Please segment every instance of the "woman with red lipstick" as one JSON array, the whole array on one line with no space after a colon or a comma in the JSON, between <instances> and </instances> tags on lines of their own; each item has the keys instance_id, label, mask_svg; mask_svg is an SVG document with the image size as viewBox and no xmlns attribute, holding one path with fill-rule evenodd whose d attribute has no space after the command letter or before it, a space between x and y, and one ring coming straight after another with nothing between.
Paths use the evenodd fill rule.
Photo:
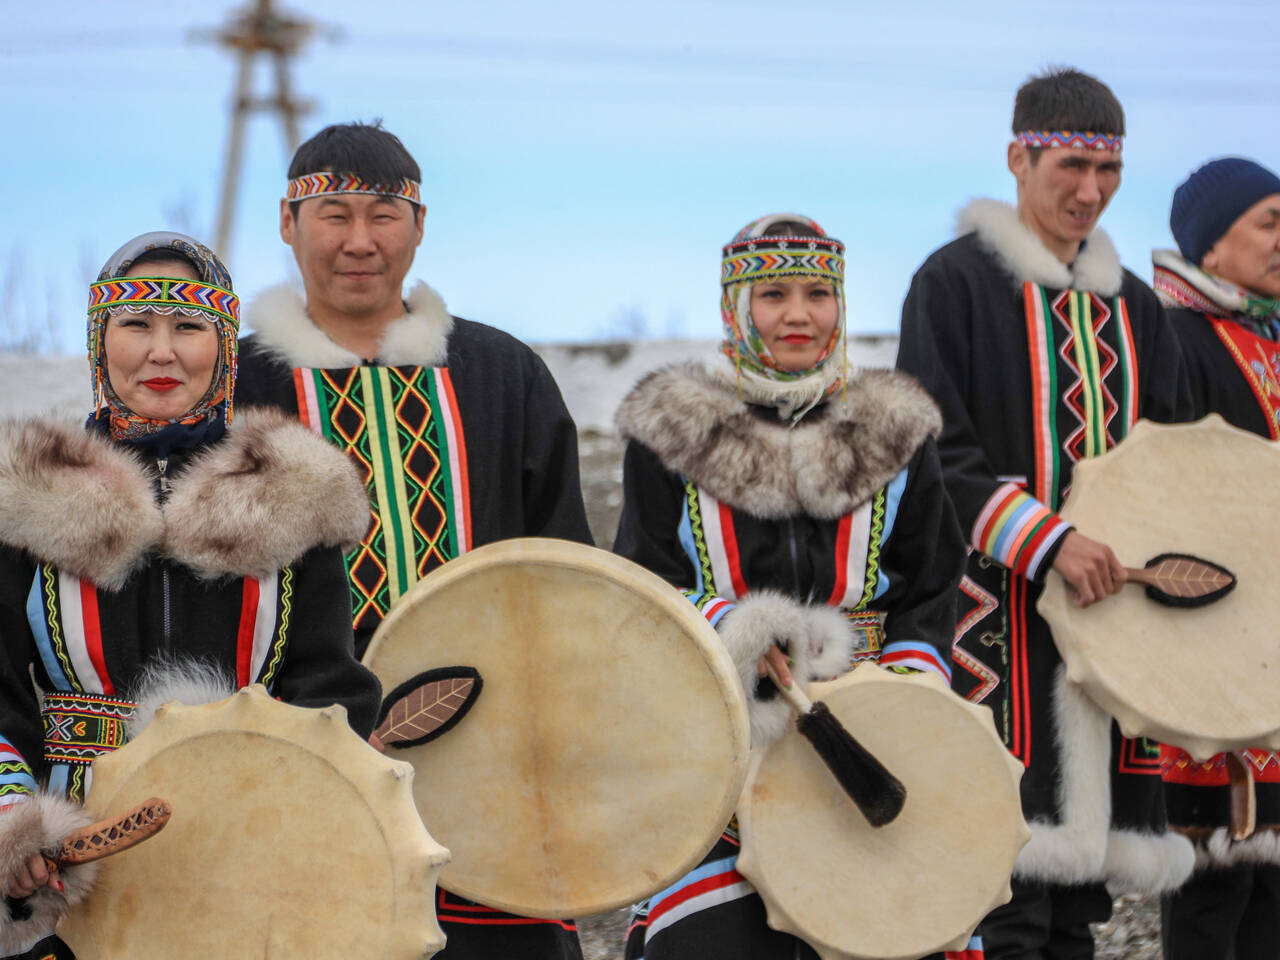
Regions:
<instances>
[{"instance_id":1,"label":"woman with red lipstick","mask_svg":"<svg viewBox=\"0 0 1280 960\"><path fill-rule=\"evenodd\" d=\"M88 345L95 404L85 429L44 419L0 426L0 895L0 956L70 957L51 932L67 906L86 896L93 880L92 865L50 872L39 853L88 820L79 809L92 777L91 760L119 746L166 699L206 702L258 681L282 700L304 706L344 705L353 729L367 737L379 703L379 683L354 657L346 576L340 546L360 540L369 515L361 480L341 452L283 415L260 411L233 417L231 402L237 359L238 304L225 268L205 246L177 233L149 233L128 242L113 255L90 290ZM325 510L315 509L317 491L324 491Z\"/></svg>"},{"instance_id":2,"label":"woman with red lipstick","mask_svg":"<svg viewBox=\"0 0 1280 960\"><path fill-rule=\"evenodd\" d=\"M664 368L642 379L623 402L616 419L627 444L624 465L624 505L614 550L660 574L688 597L716 628L737 667L748 698L753 745L765 745L783 734L792 712L763 677L767 657L785 682L830 678L867 659L893 670L931 670L950 680L956 591L966 551L942 479L933 439L942 425L937 408L911 377L886 371L848 372L845 356L843 246L806 217L781 213L749 223L723 250L721 310L725 333L721 354L712 364L683 363ZM735 868L738 843L733 824L697 869L640 907L628 939L627 956L658 960L779 960L817 956L805 942L767 927L762 900Z\"/></svg>"}]
</instances>

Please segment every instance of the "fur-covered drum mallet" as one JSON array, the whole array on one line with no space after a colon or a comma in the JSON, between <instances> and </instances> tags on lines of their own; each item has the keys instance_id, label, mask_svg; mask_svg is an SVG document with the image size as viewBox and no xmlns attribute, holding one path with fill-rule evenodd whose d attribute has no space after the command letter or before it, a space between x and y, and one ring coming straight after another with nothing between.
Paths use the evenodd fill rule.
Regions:
<instances>
[{"instance_id":1,"label":"fur-covered drum mallet","mask_svg":"<svg viewBox=\"0 0 1280 960\"><path fill-rule=\"evenodd\" d=\"M158 833L168 822L172 813L169 803L163 799L152 797L121 815L96 822L64 836L55 851L44 853L45 865L51 870L61 867L78 865L105 858L133 847Z\"/></svg>"},{"instance_id":2,"label":"fur-covered drum mallet","mask_svg":"<svg viewBox=\"0 0 1280 960\"><path fill-rule=\"evenodd\" d=\"M874 827L884 826L897 818L905 804L906 788L882 763L853 737L823 702L813 703L794 681L790 689L784 686L771 664L766 661L766 668L773 683L797 713L796 723L799 733L806 738L869 823Z\"/></svg>"}]
</instances>

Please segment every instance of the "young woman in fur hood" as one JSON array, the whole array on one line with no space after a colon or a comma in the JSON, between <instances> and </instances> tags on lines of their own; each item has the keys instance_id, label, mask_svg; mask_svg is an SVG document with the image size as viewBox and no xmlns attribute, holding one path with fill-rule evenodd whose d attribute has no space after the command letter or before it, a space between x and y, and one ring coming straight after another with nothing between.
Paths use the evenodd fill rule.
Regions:
<instances>
[{"instance_id":1,"label":"young woman in fur hood","mask_svg":"<svg viewBox=\"0 0 1280 960\"><path fill-rule=\"evenodd\" d=\"M279 414L231 415L239 308L225 268L207 248L180 234L150 233L132 240L113 255L91 288L88 335L95 405L85 429L40 419L0 425L0 893L0 956L70 956L63 944L49 936L66 907L88 894L95 864L49 872L39 854L90 819L78 807L90 786L92 760L124 742L127 724L169 699L212 701L259 681L281 700L305 706L343 705L356 732L370 734L380 696L377 679L354 659L347 581L340 546L360 540L369 515L362 484L341 452Z\"/></svg>"},{"instance_id":2,"label":"young woman in fur hood","mask_svg":"<svg viewBox=\"0 0 1280 960\"><path fill-rule=\"evenodd\" d=\"M724 248L722 270L723 355L712 364L684 363L658 370L641 380L624 401L616 418L625 441L624 504L615 549L679 587L716 628L736 665L749 700L753 744L762 745L782 735L792 713L763 674L766 656L784 680L804 682L846 673L857 661L872 660L891 670L932 670L950 680L956 592L965 556L963 540L944 488L933 439L942 425L929 396L909 376L878 370L849 375L845 358L843 246L806 217L782 213L751 222ZM762 900L735 870L737 839L732 825L698 869L645 904L628 940L628 956L659 960L817 957L805 943L767 928Z\"/></svg>"}]
</instances>

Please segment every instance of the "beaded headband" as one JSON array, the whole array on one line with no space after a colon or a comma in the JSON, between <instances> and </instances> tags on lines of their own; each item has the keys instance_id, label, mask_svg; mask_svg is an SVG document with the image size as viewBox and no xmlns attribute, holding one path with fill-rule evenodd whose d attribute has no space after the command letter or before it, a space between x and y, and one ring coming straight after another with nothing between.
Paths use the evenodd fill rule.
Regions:
<instances>
[{"instance_id":1,"label":"beaded headband","mask_svg":"<svg viewBox=\"0 0 1280 960\"><path fill-rule=\"evenodd\" d=\"M725 287L741 283L750 283L804 276L828 281L838 285L843 283L844 267L844 247L841 242L832 238L781 236L763 236L729 243L723 249L721 285Z\"/></svg>"},{"instance_id":2,"label":"beaded headband","mask_svg":"<svg viewBox=\"0 0 1280 960\"><path fill-rule=\"evenodd\" d=\"M288 181L285 200L291 202L321 195L362 194L403 198L415 204L420 204L420 183L404 177L398 185L375 186L367 183L354 174L336 174L329 171L305 175Z\"/></svg>"},{"instance_id":3,"label":"beaded headband","mask_svg":"<svg viewBox=\"0 0 1280 960\"><path fill-rule=\"evenodd\" d=\"M1029 147L1044 148L1081 148L1093 150L1103 150L1115 153L1121 152L1123 139L1121 135L1094 132L1066 131L1042 131L1026 130L1016 134L1016 142Z\"/></svg>"},{"instance_id":4,"label":"beaded headband","mask_svg":"<svg viewBox=\"0 0 1280 960\"><path fill-rule=\"evenodd\" d=\"M140 306L181 306L193 308L231 325L236 332L239 327L239 299L232 291L198 281L170 278L120 278L91 283L88 310L91 319L97 314L116 305Z\"/></svg>"}]
</instances>

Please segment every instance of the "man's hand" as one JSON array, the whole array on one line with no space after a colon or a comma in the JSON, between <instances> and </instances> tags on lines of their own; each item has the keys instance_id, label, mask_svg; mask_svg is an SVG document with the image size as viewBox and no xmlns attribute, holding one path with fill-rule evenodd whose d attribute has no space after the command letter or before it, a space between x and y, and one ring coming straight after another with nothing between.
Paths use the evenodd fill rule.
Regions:
<instances>
[{"instance_id":1,"label":"man's hand","mask_svg":"<svg viewBox=\"0 0 1280 960\"><path fill-rule=\"evenodd\" d=\"M29 858L28 862L20 868L4 894L10 897L23 898L31 895L41 888L47 885L60 892L64 889L56 869L49 870L42 855L36 854Z\"/></svg>"},{"instance_id":2,"label":"man's hand","mask_svg":"<svg viewBox=\"0 0 1280 960\"><path fill-rule=\"evenodd\" d=\"M1083 608L1119 591L1127 580L1124 569L1110 548L1106 545L1088 538L1073 529L1067 533L1051 567L1072 587L1076 603Z\"/></svg>"}]
</instances>

